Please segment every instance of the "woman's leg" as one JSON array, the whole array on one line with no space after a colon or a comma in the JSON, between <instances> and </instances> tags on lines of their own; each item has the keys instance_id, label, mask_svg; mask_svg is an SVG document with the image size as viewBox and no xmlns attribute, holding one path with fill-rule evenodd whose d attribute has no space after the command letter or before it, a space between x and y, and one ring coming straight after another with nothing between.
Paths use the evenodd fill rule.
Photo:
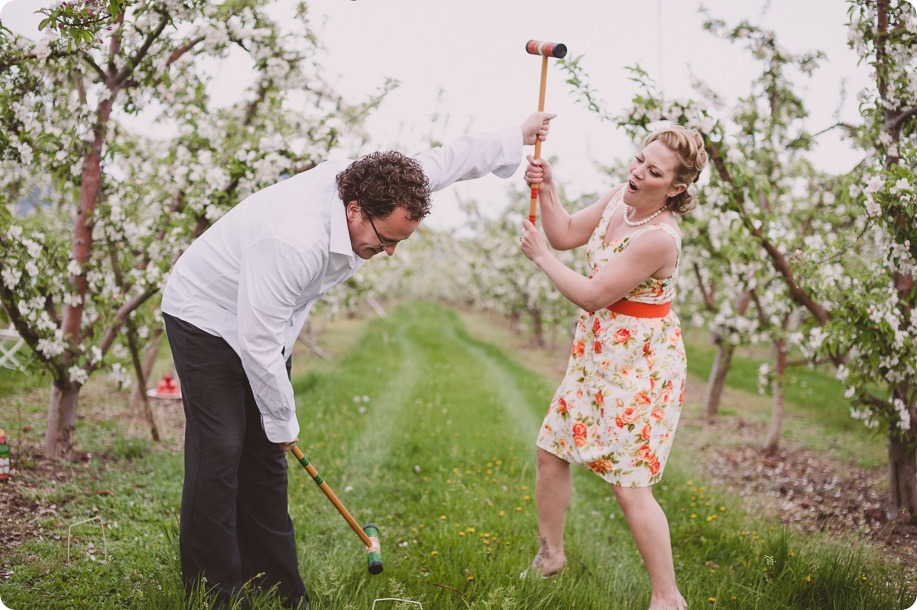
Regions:
<instances>
[{"instance_id":1,"label":"woman's leg","mask_svg":"<svg viewBox=\"0 0 917 610\"><path fill-rule=\"evenodd\" d=\"M539 525L539 551L532 564L532 569L540 575L547 576L557 573L563 568L566 562L563 546L565 519L572 495L572 481L569 463L543 449L537 448L536 503Z\"/></svg>"},{"instance_id":2,"label":"woman's leg","mask_svg":"<svg viewBox=\"0 0 917 610\"><path fill-rule=\"evenodd\" d=\"M639 551L642 556L650 576L652 591L650 610L678 609L687 607L687 603L678 590L675 579L669 527L665 514L653 495L651 487L637 488L626 488L614 486L615 496L623 511Z\"/></svg>"}]
</instances>

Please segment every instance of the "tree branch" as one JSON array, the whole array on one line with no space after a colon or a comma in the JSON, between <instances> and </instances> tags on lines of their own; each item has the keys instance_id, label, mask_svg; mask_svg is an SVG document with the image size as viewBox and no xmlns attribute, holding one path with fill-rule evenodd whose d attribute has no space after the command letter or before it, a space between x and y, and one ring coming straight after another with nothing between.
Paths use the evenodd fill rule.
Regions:
<instances>
[{"instance_id":1,"label":"tree branch","mask_svg":"<svg viewBox=\"0 0 917 610\"><path fill-rule=\"evenodd\" d=\"M133 57L129 58L124 67L111 81L109 86L112 91L119 89L132 73L134 69L147 54L154 41L158 38L165 28L168 23L168 19L163 19L154 31L149 33L143 44L137 51Z\"/></svg>"},{"instance_id":2,"label":"tree branch","mask_svg":"<svg viewBox=\"0 0 917 610\"><path fill-rule=\"evenodd\" d=\"M886 125L889 130L897 130L908 120L917 115L917 107L910 107L901 111L890 120Z\"/></svg>"},{"instance_id":3,"label":"tree branch","mask_svg":"<svg viewBox=\"0 0 917 610\"><path fill-rule=\"evenodd\" d=\"M201 36L191 40L181 47L172 53L166 63L167 67L180 58L187 52L199 43L205 39Z\"/></svg>"},{"instance_id":4,"label":"tree branch","mask_svg":"<svg viewBox=\"0 0 917 610\"><path fill-rule=\"evenodd\" d=\"M121 326L123 325L129 314L138 308L157 292L155 289L149 288L120 307L116 313L112 322L99 346L103 354L107 353L117 336Z\"/></svg>"}]
</instances>

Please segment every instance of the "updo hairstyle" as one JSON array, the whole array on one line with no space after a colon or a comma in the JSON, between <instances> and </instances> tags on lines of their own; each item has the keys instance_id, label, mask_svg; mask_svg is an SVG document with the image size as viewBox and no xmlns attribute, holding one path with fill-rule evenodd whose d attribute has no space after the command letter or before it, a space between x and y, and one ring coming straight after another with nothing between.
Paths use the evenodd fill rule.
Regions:
<instances>
[{"instance_id":1,"label":"updo hairstyle","mask_svg":"<svg viewBox=\"0 0 917 610\"><path fill-rule=\"evenodd\" d=\"M643 142L643 148L657 140L676 153L679 161L673 183L674 186L684 185L687 187L698 180L700 174L706 165L708 157L704 147L703 137L698 131L677 125L672 125L657 130L648 135ZM687 188L682 192L670 198L666 205L673 213L684 214L695 206L692 197Z\"/></svg>"}]
</instances>

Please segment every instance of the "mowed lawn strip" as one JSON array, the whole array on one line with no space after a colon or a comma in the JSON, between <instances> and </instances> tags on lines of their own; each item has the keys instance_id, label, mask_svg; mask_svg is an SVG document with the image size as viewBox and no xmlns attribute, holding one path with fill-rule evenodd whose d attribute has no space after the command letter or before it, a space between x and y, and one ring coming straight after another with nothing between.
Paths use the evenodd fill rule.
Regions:
<instances>
[{"instance_id":1,"label":"mowed lawn strip","mask_svg":"<svg viewBox=\"0 0 917 610\"><path fill-rule=\"evenodd\" d=\"M290 511L296 527L302 573L312 596L312 609L369 609L377 598L395 597L422 602L424 608L579 609L642 609L649 604L649 584L640 558L608 485L584 469L574 469L575 495L567 526L568 569L557 580L518 579L537 549L534 436L559 378L524 367L527 357L497 335L471 333L453 310L425 303L409 303L365 324L344 323L346 337L338 345L340 326L326 333L336 358L326 363L299 354L293 366L301 426L300 447L361 524L372 521L380 527L385 573L370 577L360 541L296 461L290 460ZM102 468L89 478L27 489L44 532L3 556L4 569L12 573L0 580L0 596L10 608L183 608L175 535L181 482L181 455L134 439L118 439L109 422L94 423L96 405L88 404L77 434L107 456ZM677 448L656 494L670 518L679 584L694 608L906 608L916 594L871 551L854 551L852 542L787 533L777 523L743 513L740 500L708 487L698 475L700 459ZM80 525L73 540L73 558L66 560L67 525L100 513L106 519L107 556L97 529ZM23 405L23 419L40 428L44 403ZM281 608L270 595L254 597L255 610ZM417 605L379 602L378 610L413 610ZM205 607L200 598L187 607Z\"/></svg>"},{"instance_id":2,"label":"mowed lawn strip","mask_svg":"<svg viewBox=\"0 0 917 610\"><path fill-rule=\"evenodd\" d=\"M492 344L470 336L454 312L426 304L409 304L393 312L387 319L374 322L360 349L388 363L370 370L379 394L371 391L369 404L392 419L378 425L391 446L385 452L366 443L367 427L348 459L347 477L359 490L359 512L370 506L382 531L386 573L374 579L363 574L334 572L337 586L344 579L347 595L334 594L325 602L317 599L313 607L368 607L376 597L402 596L435 608L497 607L518 608L641 608L649 604L649 586L640 558L609 487L589 472L574 470L576 494L568 523L569 570L559 579L548 581L518 579L537 547L534 502L534 436L556 383L525 369ZM691 602L741 608L822 607L826 600L852 608L880 607L906 597L878 586L886 575L871 556L838 552L846 547L795 539L776 526L758 522L742 512L734 498L723 498L692 479L691 456L682 456L684 467L674 464L657 493L671 520L679 579ZM834 594L842 582L852 588L843 596ZM399 389L390 379L412 379ZM347 424L342 420L328 422L336 428ZM409 375L401 367L418 368ZM351 594L359 590L363 601Z\"/></svg>"}]
</instances>

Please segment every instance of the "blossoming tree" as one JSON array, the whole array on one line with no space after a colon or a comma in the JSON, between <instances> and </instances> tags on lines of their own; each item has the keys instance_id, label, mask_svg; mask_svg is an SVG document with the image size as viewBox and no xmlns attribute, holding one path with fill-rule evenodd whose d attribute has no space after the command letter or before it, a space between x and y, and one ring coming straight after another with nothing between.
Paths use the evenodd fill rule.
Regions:
<instances>
[{"instance_id":1,"label":"blossoming tree","mask_svg":"<svg viewBox=\"0 0 917 610\"><path fill-rule=\"evenodd\" d=\"M797 347L810 362L829 361L837 367L838 378L848 383L853 416L887 431L889 458L888 517L907 520L917 517L917 379L915 256L917 249L917 206L914 199L914 133L917 98L914 83L917 26L913 10L907 2L855 0L850 3L851 43L863 59L875 68L876 87L861 93L862 126L845 126L866 153L864 161L847 176L773 174L774 161L794 157L796 166L805 159L794 153L808 149L812 136L803 130L791 133L803 101L788 89L778 69L766 73L759 96L772 115L760 114L758 102L748 104L747 116L733 115L735 126L747 126L731 132L705 102L664 100L642 91L619 123L642 131L661 118L698 128L704 134L712 165L711 182L701 193L701 208L708 208L710 222L736 228L720 236L745 261L759 260L772 296L754 303L775 331L768 335L778 348ZM774 61L787 56L770 35L746 23L725 33L729 38L758 40L756 54ZM590 108L602 112L574 62L571 81ZM735 285L758 292L762 281L750 279ZM795 331L784 324L804 312ZM700 234L687 223L686 243ZM738 303L744 293L733 292L733 303ZM710 20L710 29L722 29L722 25ZM805 202L802 216L793 206ZM812 62L798 61L800 70ZM703 90L701 98L716 99Z\"/></svg>"},{"instance_id":2,"label":"blossoming tree","mask_svg":"<svg viewBox=\"0 0 917 610\"><path fill-rule=\"evenodd\" d=\"M390 84L361 104L349 106L325 83L317 59L320 47L302 4L286 30L268 16L259 0L223 3L164 1L84 1L65 4L49 12L45 36L36 42L0 31L0 194L4 211L15 204L18 213L0 216L0 302L37 361L53 378L44 450L47 457L67 457L71 452L80 389L92 374L105 368L122 384L130 383L129 369L145 339L158 324L155 299L173 262L191 240L245 195L320 161L328 150L360 135L361 117L383 97ZM231 58L238 77L249 85L239 101L227 101L207 87L215 72Z\"/></svg>"}]
</instances>

